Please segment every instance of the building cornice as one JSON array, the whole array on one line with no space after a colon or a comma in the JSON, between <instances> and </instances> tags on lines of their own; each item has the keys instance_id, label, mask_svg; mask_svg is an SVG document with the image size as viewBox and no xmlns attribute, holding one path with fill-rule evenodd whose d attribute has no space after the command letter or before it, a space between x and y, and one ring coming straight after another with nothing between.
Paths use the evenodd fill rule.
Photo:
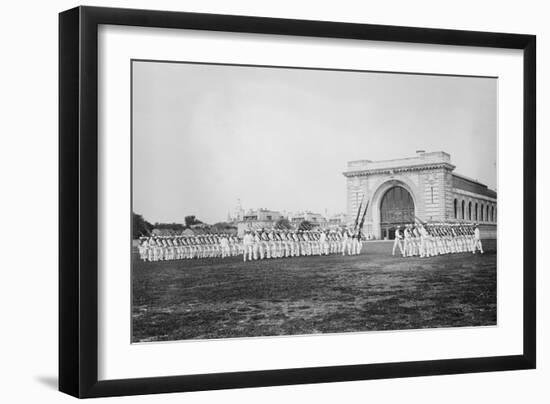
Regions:
<instances>
[{"instance_id":1,"label":"building cornice","mask_svg":"<svg viewBox=\"0 0 550 404\"><path fill-rule=\"evenodd\" d=\"M452 172L456 167L449 163L441 162L443 163L431 163L419 165L413 165L397 167L377 168L370 169L352 170L344 172L343 171L343 175L348 178L353 177L360 177L379 174L392 174L402 172L409 172L430 170L441 169L446 169Z\"/></svg>"},{"instance_id":2,"label":"building cornice","mask_svg":"<svg viewBox=\"0 0 550 404\"><path fill-rule=\"evenodd\" d=\"M497 199L495 198L480 194L479 194L472 192L453 187L453 192L460 195L471 198L486 200L486 201L496 203Z\"/></svg>"}]
</instances>

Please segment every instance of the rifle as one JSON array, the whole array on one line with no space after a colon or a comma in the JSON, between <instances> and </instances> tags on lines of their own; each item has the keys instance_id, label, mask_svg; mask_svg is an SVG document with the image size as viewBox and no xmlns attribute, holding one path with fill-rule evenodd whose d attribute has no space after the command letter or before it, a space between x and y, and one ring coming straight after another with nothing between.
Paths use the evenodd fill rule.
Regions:
<instances>
[{"instance_id":1,"label":"rifle","mask_svg":"<svg viewBox=\"0 0 550 404\"><path fill-rule=\"evenodd\" d=\"M365 218L367 210L369 205L369 201L368 200L365 208L363 212L363 213L359 226L359 232L361 232L364 225Z\"/></svg>"},{"instance_id":2,"label":"rifle","mask_svg":"<svg viewBox=\"0 0 550 404\"><path fill-rule=\"evenodd\" d=\"M362 206L362 205L364 198L364 194L363 194L361 202L358 209L357 214L355 221L354 228L354 234L357 229L360 213Z\"/></svg>"},{"instance_id":3,"label":"rifle","mask_svg":"<svg viewBox=\"0 0 550 404\"><path fill-rule=\"evenodd\" d=\"M424 222L415 215L414 217L416 221L417 220L420 224L425 225L428 223Z\"/></svg>"}]
</instances>

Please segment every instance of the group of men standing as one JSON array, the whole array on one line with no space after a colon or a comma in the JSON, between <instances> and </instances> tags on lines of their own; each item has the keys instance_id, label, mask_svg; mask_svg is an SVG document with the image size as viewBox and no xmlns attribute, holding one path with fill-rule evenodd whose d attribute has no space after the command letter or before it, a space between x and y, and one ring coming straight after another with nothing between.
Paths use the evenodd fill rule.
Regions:
<instances>
[{"instance_id":1,"label":"group of men standing","mask_svg":"<svg viewBox=\"0 0 550 404\"><path fill-rule=\"evenodd\" d=\"M242 239L233 234L180 235L140 237L138 245L139 258L144 261L160 261L190 259L235 257L242 254L243 261L306 256L327 256L332 254L357 255L362 252L362 231L348 229L324 230L268 230L263 229L246 231ZM404 257L429 257L446 254L466 252L477 253L484 253L478 225L470 223L416 223L396 227L392 255L398 252Z\"/></svg>"},{"instance_id":2,"label":"group of men standing","mask_svg":"<svg viewBox=\"0 0 550 404\"><path fill-rule=\"evenodd\" d=\"M144 261L160 261L203 258L227 257L239 255L242 250L241 243L238 237L230 234L207 234L203 235L195 235L155 236L143 237L139 238L138 251L140 258Z\"/></svg>"},{"instance_id":3,"label":"group of men standing","mask_svg":"<svg viewBox=\"0 0 550 404\"><path fill-rule=\"evenodd\" d=\"M362 244L361 237L359 232L354 233L347 230L342 231L338 230L298 230L294 231L286 230L259 230L255 231L246 231L243 238L243 261L259 260L277 258L282 258L304 256L339 254L346 255L356 255L360 253Z\"/></svg>"},{"instance_id":4,"label":"group of men standing","mask_svg":"<svg viewBox=\"0 0 550 404\"><path fill-rule=\"evenodd\" d=\"M138 243L138 253L141 260L149 262L188 259L215 258L223 258L236 256L242 254L244 261L292 257L338 254L347 255L360 255L362 245L360 232L353 232L349 230L262 230L246 231L242 240L235 235L227 234L184 235L166 236L141 236Z\"/></svg>"},{"instance_id":5,"label":"group of men standing","mask_svg":"<svg viewBox=\"0 0 550 404\"><path fill-rule=\"evenodd\" d=\"M410 257L414 256L425 257L429 257L446 254L466 252L470 252L474 254L478 251L483 254L484 253L481 241L479 228L477 224L467 223L418 223L414 224L408 224L402 227L398 226L395 231L395 237L392 252L394 256L398 248L403 257Z\"/></svg>"}]
</instances>

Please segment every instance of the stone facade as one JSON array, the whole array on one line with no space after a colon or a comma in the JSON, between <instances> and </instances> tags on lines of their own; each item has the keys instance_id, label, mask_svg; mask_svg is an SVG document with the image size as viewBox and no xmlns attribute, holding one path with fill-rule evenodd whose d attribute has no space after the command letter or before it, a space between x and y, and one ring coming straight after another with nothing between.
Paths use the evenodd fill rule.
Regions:
<instances>
[{"instance_id":1,"label":"stone facade","mask_svg":"<svg viewBox=\"0 0 550 404\"><path fill-rule=\"evenodd\" d=\"M381 161L362 160L348 162L344 175L347 179L347 213L348 223L354 223L359 205L363 199L363 208L368 202L364 231L378 239L387 236L383 231L392 224L381 222L381 205L386 192L396 186L406 189L411 196L414 204L414 216L423 221L472 221L492 225L496 228L496 193L485 185L456 173L449 154L441 151L427 153L420 150L415 157ZM466 207L462 216L462 203ZM483 219L480 213L483 208ZM477 216L475 209L477 203Z\"/></svg>"}]
</instances>

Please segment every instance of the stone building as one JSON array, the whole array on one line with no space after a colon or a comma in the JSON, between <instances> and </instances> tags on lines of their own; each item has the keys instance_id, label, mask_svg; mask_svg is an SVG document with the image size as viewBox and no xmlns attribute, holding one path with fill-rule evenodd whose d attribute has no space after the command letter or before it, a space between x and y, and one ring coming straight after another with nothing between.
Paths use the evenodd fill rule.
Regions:
<instances>
[{"instance_id":1,"label":"stone building","mask_svg":"<svg viewBox=\"0 0 550 404\"><path fill-rule=\"evenodd\" d=\"M241 220L237 222L238 235L242 237L246 231L250 230L269 229L273 228L276 222L281 219L285 218L281 212L262 208L258 209L248 209L243 215Z\"/></svg>"},{"instance_id":2,"label":"stone building","mask_svg":"<svg viewBox=\"0 0 550 404\"><path fill-rule=\"evenodd\" d=\"M445 221L450 222L462 221L480 223L485 237L495 237L497 217L497 193L482 183L456 173L449 154L444 152L430 152L418 151L415 157L380 161L361 160L348 162L344 175L347 179L347 211L348 223L354 221L360 204L363 199L363 208L369 202L363 231L378 239L385 238L392 239L396 226L414 222L416 217L422 221L431 222Z\"/></svg>"},{"instance_id":3,"label":"stone building","mask_svg":"<svg viewBox=\"0 0 550 404\"><path fill-rule=\"evenodd\" d=\"M322 215L320 213L316 213L308 211L301 212L291 213L288 218L291 223L298 225L302 222L306 221L316 226L323 226L327 223L327 219Z\"/></svg>"}]
</instances>

